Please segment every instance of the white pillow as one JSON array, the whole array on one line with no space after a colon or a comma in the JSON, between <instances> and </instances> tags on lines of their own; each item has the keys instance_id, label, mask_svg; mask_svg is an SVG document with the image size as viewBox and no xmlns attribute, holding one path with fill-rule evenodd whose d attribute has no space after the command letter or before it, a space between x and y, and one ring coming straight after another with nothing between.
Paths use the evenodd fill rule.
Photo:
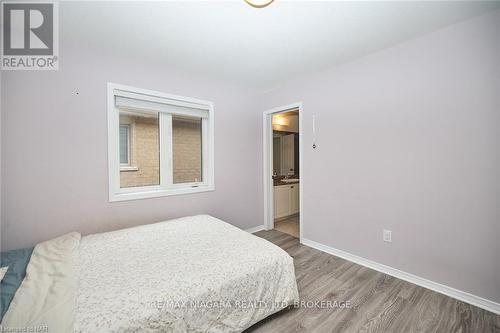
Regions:
<instances>
[{"instance_id":1,"label":"white pillow","mask_svg":"<svg viewBox=\"0 0 500 333\"><path fill-rule=\"evenodd\" d=\"M0 270L0 281L4 279L3 278L5 275L8 269L8 266L4 267L1 267Z\"/></svg>"}]
</instances>

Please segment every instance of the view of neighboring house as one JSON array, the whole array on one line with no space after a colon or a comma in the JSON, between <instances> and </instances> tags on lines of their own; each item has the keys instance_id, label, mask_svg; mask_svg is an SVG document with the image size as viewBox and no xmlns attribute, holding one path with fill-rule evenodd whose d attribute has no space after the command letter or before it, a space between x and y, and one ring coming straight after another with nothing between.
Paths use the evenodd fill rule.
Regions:
<instances>
[{"instance_id":1,"label":"view of neighboring house","mask_svg":"<svg viewBox=\"0 0 500 333\"><path fill-rule=\"evenodd\" d=\"M143 113L120 111L120 184L122 188L156 185L160 185L160 153L159 122L157 113ZM173 116L172 121L172 144L173 184L202 182L202 123L200 118Z\"/></svg>"}]
</instances>

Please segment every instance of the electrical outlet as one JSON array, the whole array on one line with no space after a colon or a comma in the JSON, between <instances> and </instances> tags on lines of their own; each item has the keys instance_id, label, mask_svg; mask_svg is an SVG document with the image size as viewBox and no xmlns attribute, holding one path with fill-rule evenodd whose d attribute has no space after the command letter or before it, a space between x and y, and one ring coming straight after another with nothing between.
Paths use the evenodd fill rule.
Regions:
<instances>
[{"instance_id":1,"label":"electrical outlet","mask_svg":"<svg viewBox=\"0 0 500 333\"><path fill-rule=\"evenodd\" d=\"M383 232L383 240L384 242L388 242L391 243L392 241L392 232L393 231L384 229Z\"/></svg>"}]
</instances>

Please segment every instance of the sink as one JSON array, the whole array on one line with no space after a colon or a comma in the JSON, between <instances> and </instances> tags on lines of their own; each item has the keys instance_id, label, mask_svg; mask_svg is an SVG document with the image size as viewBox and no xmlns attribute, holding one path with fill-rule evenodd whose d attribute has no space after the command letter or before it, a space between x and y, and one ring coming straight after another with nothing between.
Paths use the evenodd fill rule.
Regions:
<instances>
[{"instance_id":1,"label":"sink","mask_svg":"<svg viewBox=\"0 0 500 333\"><path fill-rule=\"evenodd\" d=\"M300 182L300 179L281 179L281 182L288 183L295 183Z\"/></svg>"}]
</instances>

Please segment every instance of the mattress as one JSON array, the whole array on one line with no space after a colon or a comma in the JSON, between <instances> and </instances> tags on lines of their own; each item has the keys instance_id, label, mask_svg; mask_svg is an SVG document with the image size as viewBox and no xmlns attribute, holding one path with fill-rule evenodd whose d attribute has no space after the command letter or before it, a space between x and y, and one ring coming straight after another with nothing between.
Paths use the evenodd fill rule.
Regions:
<instances>
[{"instance_id":1,"label":"mattress","mask_svg":"<svg viewBox=\"0 0 500 333\"><path fill-rule=\"evenodd\" d=\"M199 215L111 232L86 236L79 240L77 248L65 257L76 270L63 272L62 286L76 286L74 293L68 292L60 298L60 302L47 302L57 309L59 303L67 307L74 305L74 311L66 311L66 318L58 318L57 321L72 321L73 332L240 332L266 317L299 301L292 258L280 248L265 240L250 234L211 216ZM31 315L30 325L45 324ZM16 311L33 311L26 307L18 307ZM10 315L18 320L9 324L23 324L18 317ZM29 302L29 296L25 296L19 303Z\"/></svg>"}]
</instances>

